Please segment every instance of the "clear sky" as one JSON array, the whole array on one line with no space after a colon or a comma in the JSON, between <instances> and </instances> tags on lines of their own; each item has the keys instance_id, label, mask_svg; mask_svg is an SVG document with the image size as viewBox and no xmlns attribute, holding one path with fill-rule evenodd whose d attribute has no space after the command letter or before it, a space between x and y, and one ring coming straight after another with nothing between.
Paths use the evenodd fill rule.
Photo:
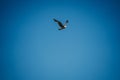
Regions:
<instances>
[{"instance_id":1,"label":"clear sky","mask_svg":"<svg viewBox=\"0 0 120 80\"><path fill-rule=\"evenodd\" d=\"M2 20L1 32L1 45L2 43L1 50L2 53L1 58L1 80L120 80L120 62L119 55L120 57L118 46L119 48L119 27L120 27L119 23L120 15L119 17L120 12L119 10L120 4L119 0L28 0L3 0L1 4L1 16ZM66 29L59 31L58 26L52 19L55 18L63 22L65 22L68 18L69 23Z\"/></svg>"}]
</instances>

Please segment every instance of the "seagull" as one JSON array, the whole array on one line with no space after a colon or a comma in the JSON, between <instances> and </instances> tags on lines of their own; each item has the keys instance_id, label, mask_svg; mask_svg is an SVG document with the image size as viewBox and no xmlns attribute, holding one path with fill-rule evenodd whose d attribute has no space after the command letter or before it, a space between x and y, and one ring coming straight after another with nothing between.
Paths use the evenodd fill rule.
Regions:
<instances>
[{"instance_id":1,"label":"seagull","mask_svg":"<svg viewBox=\"0 0 120 80\"><path fill-rule=\"evenodd\" d=\"M68 20L66 20L65 24L63 24L59 21L55 19L53 19L56 23L57 21L57 24L61 27L57 30L61 30L66 28L68 26L66 26L68 22Z\"/></svg>"}]
</instances>

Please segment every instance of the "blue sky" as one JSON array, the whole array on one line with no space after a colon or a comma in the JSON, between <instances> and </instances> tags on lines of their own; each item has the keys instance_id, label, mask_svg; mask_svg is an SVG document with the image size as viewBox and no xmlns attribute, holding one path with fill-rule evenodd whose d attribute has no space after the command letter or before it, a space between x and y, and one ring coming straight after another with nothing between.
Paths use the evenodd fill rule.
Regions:
<instances>
[{"instance_id":1,"label":"blue sky","mask_svg":"<svg viewBox=\"0 0 120 80\"><path fill-rule=\"evenodd\" d=\"M24 0L19 1L15 0L10 1L8 0L3 0L2 3L2 14L1 19L2 17L1 38L1 45L2 43L1 50L2 54L1 59L2 63L1 64L1 76L2 80L119 80L120 76L119 51L118 46L119 48L119 17L119 1L117 0L78 0L28 0L30 1ZM67 19L69 20L68 27L64 30L58 31L58 25L53 21L53 17L63 22Z\"/></svg>"}]
</instances>

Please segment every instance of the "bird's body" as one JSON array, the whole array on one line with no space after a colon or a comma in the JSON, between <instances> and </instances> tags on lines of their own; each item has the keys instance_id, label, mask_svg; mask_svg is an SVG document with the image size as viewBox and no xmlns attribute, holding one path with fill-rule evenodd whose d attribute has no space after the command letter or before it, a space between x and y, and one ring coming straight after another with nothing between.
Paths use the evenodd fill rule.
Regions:
<instances>
[{"instance_id":1,"label":"bird's body","mask_svg":"<svg viewBox=\"0 0 120 80\"><path fill-rule=\"evenodd\" d=\"M64 25L59 21L55 19L52 19L56 22L57 22L60 27L58 30L61 30L66 28L66 23L67 25L68 21L67 19Z\"/></svg>"}]
</instances>

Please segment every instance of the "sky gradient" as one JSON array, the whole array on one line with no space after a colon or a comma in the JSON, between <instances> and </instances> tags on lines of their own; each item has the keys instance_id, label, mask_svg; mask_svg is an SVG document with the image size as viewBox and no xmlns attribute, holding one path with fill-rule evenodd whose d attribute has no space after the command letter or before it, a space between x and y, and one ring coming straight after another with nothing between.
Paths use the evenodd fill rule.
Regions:
<instances>
[{"instance_id":1,"label":"sky gradient","mask_svg":"<svg viewBox=\"0 0 120 80\"><path fill-rule=\"evenodd\" d=\"M119 9L120 1L118 0L28 0L30 1L24 0L5 0L1 2L1 25L0 29L1 38L0 42L1 44L0 48L1 54L1 64L0 68L1 80L120 80L120 54L119 50L120 44L119 45L120 39L119 33L120 29L120 25L119 21L120 17L119 15L120 13ZM64 30L59 31L58 26L53 20L54 17L64 23L68 18L69 22L67 28Z\"/></svg>"}]
</instances>

